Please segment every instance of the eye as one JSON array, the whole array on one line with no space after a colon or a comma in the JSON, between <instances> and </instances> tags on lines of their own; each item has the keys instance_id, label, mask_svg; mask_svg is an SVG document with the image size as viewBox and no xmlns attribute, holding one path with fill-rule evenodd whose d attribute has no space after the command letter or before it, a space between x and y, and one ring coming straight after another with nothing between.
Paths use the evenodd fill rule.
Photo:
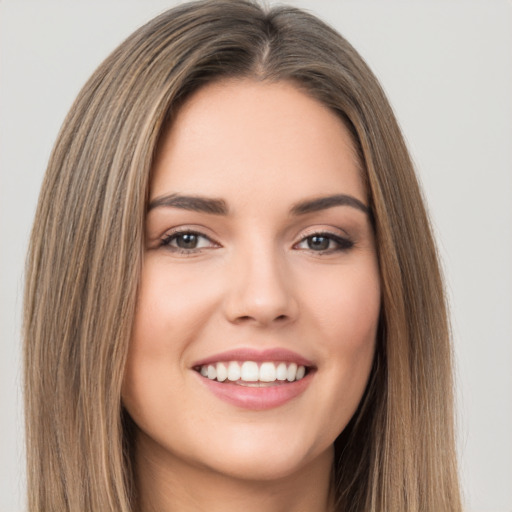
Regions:
<instances>
[{"instance_id":1,"label":"eye","mask_svg":"<svg viewBox=\"0 0 512 512\"><path fill-rule=\"evenodd\" d=\"M178 252L193 252L198 250L217 246L210 238L200 233L192 231L182 231L169 234L162 239L161 245Z\"/></svg>"},{"instance_id":2,"label":"eye","mask_svg":"<svg viewBox=\"0 0 512 512\"><path fill-rule=\"evenodd\" d=\"M316 233L306 237L299 242L295 247L299 249L304 249L316 252L327 252L344 251L353 247L354 243L347 239L331 233Z\"/></svg>"}]
</instances>

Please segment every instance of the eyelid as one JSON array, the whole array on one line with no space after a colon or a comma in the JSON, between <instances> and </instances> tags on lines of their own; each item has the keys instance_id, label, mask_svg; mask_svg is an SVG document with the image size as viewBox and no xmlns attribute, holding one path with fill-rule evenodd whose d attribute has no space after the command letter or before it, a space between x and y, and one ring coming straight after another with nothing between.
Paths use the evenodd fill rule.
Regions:
<instances>
[{"instance_id":1,"label":"eyelid","mask_svg":"<svg viewBox=\"0 0 512 512\"><path fill-rule=\"evenodd\" d=\"M342 228L336 226L326 225L319 225L307 228L300 232L297 237L301 240L310 236L319 235L323 234L330 235L341 238L351 239L351 235L347 231Z\"/></svg>"},{"instance_id":2,"label":"eyelid","mask_svg":"<svg viewBox=\"0 0 512 512\"><path fill-rule=\"evenodd\" d=\"M181 225L169 228L164 231L158 238L162 239L169 236L184 233L189 233L199 235L207 238L211 240L216 243L218 243L215 239L215 235L211 234L211 230L201 225L191 224L189 225Z\"/></svg>"}]
</instances>

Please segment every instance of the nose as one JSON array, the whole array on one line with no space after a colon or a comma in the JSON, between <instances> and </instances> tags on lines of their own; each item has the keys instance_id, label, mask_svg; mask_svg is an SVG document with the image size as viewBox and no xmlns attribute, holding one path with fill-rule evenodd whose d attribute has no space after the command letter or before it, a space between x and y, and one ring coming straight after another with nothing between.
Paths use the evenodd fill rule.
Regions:
<instances>
[{"instance_id":1,"label":"nose","mask_svg":"<svg viewBox=\"0 0 512 512\"><path fill-rule=\"evenodd\" d=\"M284 325L292 322L297 318L298 310L298 305L293 288L293 280L287 267L284 255L279 254L270 248L253 251L247 251L238 255L231 263L228 274L229 278L228 292L224 303L225 315L230 322L237 324L250 324L256 326Z\"/></svg>"}]
</instances>

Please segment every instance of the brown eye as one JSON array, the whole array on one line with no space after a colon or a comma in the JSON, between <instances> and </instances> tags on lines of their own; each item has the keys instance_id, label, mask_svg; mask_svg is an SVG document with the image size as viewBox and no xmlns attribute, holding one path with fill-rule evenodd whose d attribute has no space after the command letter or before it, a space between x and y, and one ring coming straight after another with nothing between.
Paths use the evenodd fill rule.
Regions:
<instances>
[{"instance_id":1,"label":"brown eye","mask_svg":"<svg viewBox=\"0 0 512 512\"><path fill-rule=\"evenodd\" d=\"M328 249L330 245L331 241L328 237L315 235L307 238L307 244L309 249L317 251L324 251Z\"/></svg>"},{"instance_id":2,"label":"brown eye","mask_svg":"<svg viewBox=\"0 0 512 512\"><path fill-rule=\"evenodd\" d=\"M305 249L314 252L330 252L328 253L348 250L352 248L354 244L350 240L331 233L318 233L306 237L299 242L295 247L299 249Z\"/></svg>"},{"instance_id":3,"label":"brown eye","mask_svg":"<svg viewBox=\"0 0 512 512\"><path fill-rule=\"evenodd\" d=\"M193 249L197 247L198 243L198 235L191 233L180 234L175 236L175 243L178 248L187 249Z\"/></svg>"},{"instance_id":4,"label":"brown eye","mask_svg":"<svg viewBox=\"0 0 512 512\"><path fill-rule=\"evenodd\" d=\"M205 235L191 231L184 231L180 232L175 232L168 235L161 240L161 245L171 250L179 252L192 252L217 246L218 245Z\"/></svg>"}]
</instances>

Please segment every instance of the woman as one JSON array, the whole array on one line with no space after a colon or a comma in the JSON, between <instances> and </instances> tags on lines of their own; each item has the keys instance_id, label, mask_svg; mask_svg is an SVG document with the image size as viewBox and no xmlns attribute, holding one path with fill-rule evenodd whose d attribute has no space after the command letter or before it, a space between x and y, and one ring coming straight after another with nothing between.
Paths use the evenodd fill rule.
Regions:
<instances>
[{"instance_id":1,"label":"woman","mask_svg":"<svg viewBox=\"0 0 512 512\"><path fill-rule=\"evenodd\" d=\"M461 510L453 441L450 348L442 284L432 237L413 169L394 116L373 74L348 42L316 18L290 7L265 10L251 2L209 1L182 5L159 16L129 37L96 71L78 97L58 137L42 189L29 254L25 306L25 365L29 510L228 510L232 509L380 511Z\"/></svg>"}]
</instances>

